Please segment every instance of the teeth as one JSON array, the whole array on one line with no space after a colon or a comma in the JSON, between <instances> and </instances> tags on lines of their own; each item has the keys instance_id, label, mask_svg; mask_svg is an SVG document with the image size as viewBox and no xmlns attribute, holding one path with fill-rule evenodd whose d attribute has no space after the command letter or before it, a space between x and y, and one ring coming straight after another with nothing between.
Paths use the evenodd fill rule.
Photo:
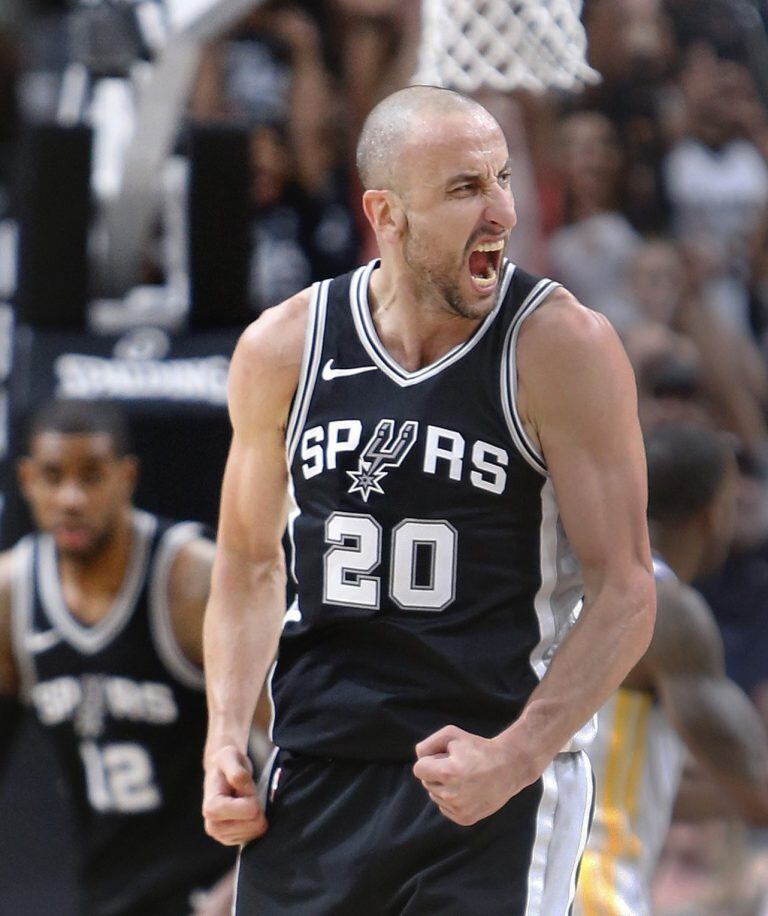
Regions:
<instances>
[{"instance_id":1,"label":"teeth","mask_svg":"<svg viewBox=\"0 0 768 916\"><path fill-rule=\"evenodd\" d=\"M488 252L501 250L504 246L504 240L500 240L496 242L483 243L477 246L474 250L482 252Z\"/></svg>"},{"instance_id":2,"label":"teeth","mask_svg":"<svg viewBox=\"0 0 768 916\"><path fill-rule=\"evenodd\" d=\"M497 276L496 270L490 265L487 276L479 276L472 274L473 278L477 285L481 286L491 286L496 282Z\"/></svg>"}]
</instances>

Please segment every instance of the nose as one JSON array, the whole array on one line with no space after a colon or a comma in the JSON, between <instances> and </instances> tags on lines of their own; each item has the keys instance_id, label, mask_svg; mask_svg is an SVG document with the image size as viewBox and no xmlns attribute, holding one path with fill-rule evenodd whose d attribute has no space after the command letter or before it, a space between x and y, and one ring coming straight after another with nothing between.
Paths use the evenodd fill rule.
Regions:
<instances>
[{"instance_id":1,"label":"nose","mask_svg":"<svg viewBox=\"0 0 768 916\"><path fill-rule=\"evenodd\" d=\"M67 480L62 482L57 491L57 501L62 509L72 512L80 510L85 505L86 499L86 494L84 489L77 481L71 480Z\"/></svg>"},{"instance_id":2,"label":"nose","mask_svg":"<svg viewBox=\"0 0 768 916\"><path fill-rule=\"evenodd\" d=\"M511 230L515 225L517 221L514 198L511 190L496 183L492 188L487 199L487 203L484 216L487 221L505 231Z\"/></svg>"}]
</instances>

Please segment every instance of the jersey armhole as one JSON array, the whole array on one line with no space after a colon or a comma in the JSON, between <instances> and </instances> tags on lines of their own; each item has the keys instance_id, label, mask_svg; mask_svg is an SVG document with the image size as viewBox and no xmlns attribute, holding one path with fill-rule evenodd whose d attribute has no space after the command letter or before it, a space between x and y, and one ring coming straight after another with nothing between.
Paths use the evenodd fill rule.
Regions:
<instances>
[{"instance_id":1,"label":"jersey armhole","mask_svg":"<svg viewBox=\"0 0 768 916\"><path fill-rule=\"evenodd\" d=\"M308 310L308 316L303 355L298 384L294 395L286 429L286 450L288 465L292 463L298 442L309 408L317 376L322 350L327 303L331 280L326 280L313 285Z\"/></svg>"},{"instance_id":2,"label":"jersey armhole","mask_svg":"<svg viewBox=\"0 0 768 916\"><path fill-rule=\"evenodd\" d=\"M538 282L525 299L508 329L502 353L501 378L501 397L505 419L514 444L521 455L532 468L545 477L549 475L545 460L540 450L527 433L518 411L517 400L518 385L517 381L516 348L521 327L526 318L535 311L559 284L549 279L543 279Z\"/></svg>"},{"instance_id":3,"label":"jersey armhole","mask_svg":"<svg viewBox=\"0 0 768 916\"><path fill-rule=\"evenodd\" d=\"M170 573L174 561L180 549L203 534L203 526L195 522L182 522L171 527L162 536L155 555L151 577L149 596L149 621L155 648L161 660L171 674L183 685L197 691L204 689L204 675L202 670L185 656L179 644L173 628L168 593Z\"/></svg>"}]
</instances>

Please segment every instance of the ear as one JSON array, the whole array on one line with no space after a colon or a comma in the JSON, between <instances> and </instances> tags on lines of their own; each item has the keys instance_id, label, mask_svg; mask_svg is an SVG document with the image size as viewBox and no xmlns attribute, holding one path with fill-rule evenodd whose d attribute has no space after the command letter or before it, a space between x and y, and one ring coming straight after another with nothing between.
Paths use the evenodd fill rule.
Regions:
<instances>
[{"instance_id":1,"label":"ear","mask_svg":"<svg viewBox=\"0 0 768 916\"><path fill-rule=\"evenodd\" d=\"M126 487L126 493L129 499L132 498L134 492L137 484L140 467L140 462L137 456L133 455L125 455L120 460L123 477Z\"/></svg>"},{"instance_id":2,"label":"ear","mask_svg":"<svg viewBox=\"0 0 768 916\"><path fill-rule=\"evenodd\" d=\"M399 197L395 192L388 190L369 190L364 193L362 201L364 212L377 237L390 241L395 241L400 238L407 224L407 220L405 210Z\"/></svg>"},{"instance_id":3,"label":"ear","mask_svg":"<svg viewBox=\"0 0 768 916\"><path fill-rule=\"evenodd\" d=\"M18 483L21 491L25 498L28 498L29 490L31 486L33 470L31 459L27 456L20 458L17 463L16 470Z\"/></svg>"}]
</instances>

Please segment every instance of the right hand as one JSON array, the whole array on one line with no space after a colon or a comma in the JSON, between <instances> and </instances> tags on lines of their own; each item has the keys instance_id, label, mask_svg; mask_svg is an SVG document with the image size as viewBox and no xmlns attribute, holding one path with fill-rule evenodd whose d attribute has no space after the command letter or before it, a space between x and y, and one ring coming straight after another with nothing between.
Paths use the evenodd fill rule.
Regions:
<instances>
[{"instance_id":1,"label":"right hand","mask_svg":"<svg viewBox=\"0 0 768 916\"><path fill-rule=\"evenodd\" d=\"M256 786L252 777L252 765L247 756L234 746L228 744L206 758L205 767L204 796L202 809L206 833L224 845L240 845L262 836L266 831L268 825L256 793Z\"/></svg>"}]
</instances>

